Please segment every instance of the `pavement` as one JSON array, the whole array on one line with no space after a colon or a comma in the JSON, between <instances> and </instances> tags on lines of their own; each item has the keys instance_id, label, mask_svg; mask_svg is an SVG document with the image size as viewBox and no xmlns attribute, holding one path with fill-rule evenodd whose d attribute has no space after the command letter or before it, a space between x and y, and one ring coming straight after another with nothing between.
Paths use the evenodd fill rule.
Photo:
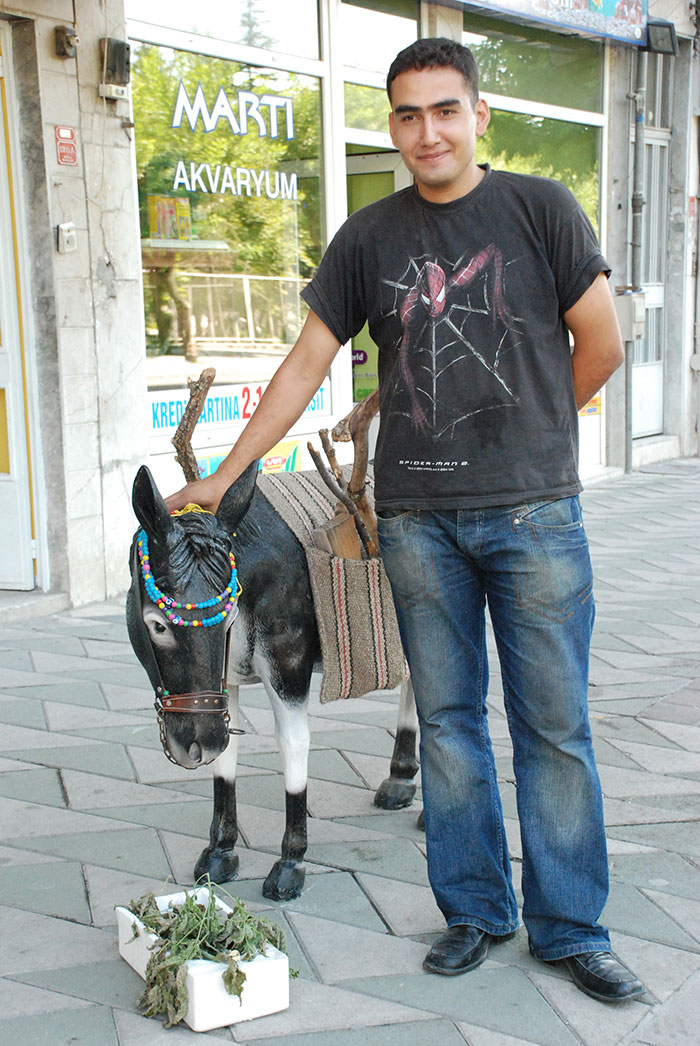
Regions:
<instances>
[{"instance_id":1,"label":"pavement","mask_svg":"<svg viewBox=\"0 0 700 1046\"><path fill-rule=\"evenodd\" d=\"M408 811L385 813L372 805L373 791L387 773L397 709L396 692L377 693L350 703L318 704L317 683L312 700L307 883L300 899L276 905L261 898L261 883L278 854L283 827L284 793L269 707L261 686L241 688L247 734L242 738L238 790L241 829L240 878L226 888L286 929L294 978L288 1011L199 1035L182 1026L170 1030L140 1016L135 1002L143 982L118 955L114 907L148 891L171 892L174 884L190 885L196 857L206 842L212 807L209 771L186 772L168 762L160 748L150 689L127 641L122 600L22 620L5 613L0 630L0 1041L16 1046L162 1046L209 1041L271 1046L521 1046L662 1046L698 1042L700 1003L700 459L681 459L591 487L582 495L596 578L597 617L591 666L590 711L604 793L612 882L603 920L611 928L613 948L648 986L642 999L613 1007L580 994L559 965L538 963L529 956L525 931L493 949L482 967L464 976L446 979L422 971L423 954L444 925L427 886L423 836L417 826L418 802ZM508 737L497 670L492 673L490 716L515 876L520 872L520 850Z\"/></svg>"}]
</instances>

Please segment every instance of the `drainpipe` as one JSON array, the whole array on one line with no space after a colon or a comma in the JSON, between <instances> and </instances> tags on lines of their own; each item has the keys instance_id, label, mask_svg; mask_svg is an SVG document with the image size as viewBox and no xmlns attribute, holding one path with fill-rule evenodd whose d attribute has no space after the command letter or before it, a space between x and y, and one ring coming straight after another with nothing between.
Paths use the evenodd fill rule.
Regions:
<instances>
[{"instance_id":1,"label":"drainpipe","mask_svg":"<svg viewBox=\"0 0 700 1046\"><path fill-rule=\"evenodd\" d=\"M641 291L642 262L642 233L644 198L645 158L645 116L647 73L647 51L636 50L636 72L634 93L628 97L634 103L635 119L635 132L633 162L632 225L631 245L632 249L630 281L631 291ZM632 381L634 346L634 340L625 342L625 473L632 473L633 443L633 425L632 410L633 404Z\"/></svg>"}]
</instances>

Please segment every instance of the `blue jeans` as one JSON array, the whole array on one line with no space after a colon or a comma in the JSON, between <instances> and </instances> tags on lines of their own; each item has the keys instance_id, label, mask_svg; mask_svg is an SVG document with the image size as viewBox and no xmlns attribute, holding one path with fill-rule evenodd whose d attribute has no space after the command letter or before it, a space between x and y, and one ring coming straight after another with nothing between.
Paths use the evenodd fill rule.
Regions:
<instances>
[{"instance_id":1,"label":"blue jeans","mask_svg":"<svg viewBox=\"0 0 700 1046\"><path fill-rule=\"evenodd\" d=\"M435 898L449 925L469 923L497 936L515 930L518 918L494 760L487 724L488 671L485 638L485 608L488 604L500 660L506 713L511 736L523 854L523 915L533 955L546 961L610 947L606 929L598 923L609 889L601 790L593 753L587 707L589 646L594 616L591 566L578 497L503 507L441 511L412 510L379 516L379 535L382 557L392 588L401 636L411 672L421 728L421 764L429 875Z\"/></svg>"}]
</instances>

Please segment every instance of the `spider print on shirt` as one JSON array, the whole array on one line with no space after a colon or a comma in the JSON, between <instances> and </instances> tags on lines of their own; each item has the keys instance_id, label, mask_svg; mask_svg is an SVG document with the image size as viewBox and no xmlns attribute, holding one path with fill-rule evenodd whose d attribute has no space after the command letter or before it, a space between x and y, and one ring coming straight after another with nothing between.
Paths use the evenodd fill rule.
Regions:
<instances>
[{"instance_id":1,"label":"spider print on shirt","mask_svg":"<svg viewBox=\"0 0 700 1046\"><path fill-rule=\"evenodd\" d=\"M436 260L412 259L399 282L384 280L384 284L394 289L394 299L390 313L400 318L402 334L398 349L398 381L408 393L410 411L398 411L409 415L416 430L439 438L447 434L453 436L456 425L483 411L517 404L518 398L499 370L502 352L511 350L515 319L505 304L503 290L504 265L501 252L492 243L464 263L464 256L453 265L442 265ZM440 416L439 384L448 370L463 361L476 360L493 378L506 398L446 419ZM469 338L470 319L477 315L491 317L489 342L498 337L495 353L479 349Z\"/></svg>"}]
</instances>

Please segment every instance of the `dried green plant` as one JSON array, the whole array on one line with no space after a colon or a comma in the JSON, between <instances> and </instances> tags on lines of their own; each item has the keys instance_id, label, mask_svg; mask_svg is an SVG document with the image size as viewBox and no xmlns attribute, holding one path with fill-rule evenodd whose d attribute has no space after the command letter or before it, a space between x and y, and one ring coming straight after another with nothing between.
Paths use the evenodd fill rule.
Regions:
<instances>
[{"instance_id":1,"label":"dried green plant","mask_svg":"<svg viewBox=\"0 0 700 1046\"><path fill-rule=\"evenodd\" d=\"M161 912L152 892L130 902L129 909L149 931L157 935L147 967L145 989L136 1002L145 1017L154 1017L165 1014L164 1027L171 1027L183 1021L187 1011L186 965L189 960L206 959L223 964L222 977L227 992L240 998L246 976L239 963L264 952L267 943L286 952L286 937L279 927L251 913L240 899L230 898L232 913L219 909L209 880L203 883L210 890L206 903L199 902L194 893L187 893L184 901ZM134 922L134 940L141 932Z\"/></svg>"}]
</instances>

